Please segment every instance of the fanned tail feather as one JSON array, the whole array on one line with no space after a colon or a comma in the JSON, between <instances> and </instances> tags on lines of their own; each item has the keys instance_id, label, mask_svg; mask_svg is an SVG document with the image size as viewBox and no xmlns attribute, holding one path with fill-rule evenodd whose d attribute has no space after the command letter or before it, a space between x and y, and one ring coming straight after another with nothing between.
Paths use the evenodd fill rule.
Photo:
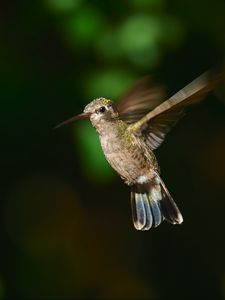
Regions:
<instances>
[{"instance_id":1,"label":"fanned tail feather","mask_svg":"<svg viewBox=\"0 0 225 300\"><path fill-rule=\"evenodd\" d=\"M156 181L142 184L136 184L132 186L131 193L131 204L133 221L134 225L137 230L148 230L152 227L157 227L164 219L169 222L173 224L179 224L183 222L183 218L176 204L169 193L165 185L159 176L157 175Z\"/></svg>"}]
</instances>

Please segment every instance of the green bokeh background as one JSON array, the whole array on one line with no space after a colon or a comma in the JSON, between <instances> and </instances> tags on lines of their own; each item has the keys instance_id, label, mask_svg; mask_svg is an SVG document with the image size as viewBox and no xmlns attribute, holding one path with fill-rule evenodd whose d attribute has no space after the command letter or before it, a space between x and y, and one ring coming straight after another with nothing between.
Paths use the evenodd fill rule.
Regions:
<instances>
[{"instance_id":1,"label":"green bokeh background","mask_svg":"<svg viewBox=\"0 0 225 300\"><path fill-rule=\"evenodd\" d=\"M101 151L95 131L86 120L56 131L51 130L54 125L82 111L84 106L92 99L103 96L117 101L135 80L146 74L153 74L168 87L168 94L175 92L224 57L225 47L225 0L201 0L195 1L181 0L142 0L104 1L66 0L12 1L2 0L0 4L0 40L1 160L1 248L0 299L169 299L225 299L225 93L210 94L204 102L191 109L168 136L165 142L156 152L162 171L162 176L184 216L184 223L180 226L173 226L166 223L148 232L138 232L132 227L129 190L106 162Z\"/></svg>"}]
</instances>

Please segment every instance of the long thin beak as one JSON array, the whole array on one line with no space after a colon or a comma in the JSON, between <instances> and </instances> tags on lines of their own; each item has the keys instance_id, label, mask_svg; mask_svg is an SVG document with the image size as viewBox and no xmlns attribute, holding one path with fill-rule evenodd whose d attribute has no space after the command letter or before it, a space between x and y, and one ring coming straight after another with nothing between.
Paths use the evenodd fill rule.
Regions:
<instances>
[{"instance_id":1,"label":"long thin beak","mask_svg":"<svg viewBox=\"0 0 225 300\"><path fill-rule=\"evenodd\" d=\"M92 113L83 113L78 115L77 115L61 123L54 127L54 129L56 129L63 126L74 122L81 119L86 119L90 118L91 114Z\"/></svg>"}]
</instances>

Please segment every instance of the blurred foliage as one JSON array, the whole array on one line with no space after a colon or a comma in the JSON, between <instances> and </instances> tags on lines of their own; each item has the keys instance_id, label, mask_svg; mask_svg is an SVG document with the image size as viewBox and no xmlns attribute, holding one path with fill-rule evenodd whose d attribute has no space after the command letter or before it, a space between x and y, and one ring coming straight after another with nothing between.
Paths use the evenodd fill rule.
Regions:
<instances>
[{"instance_id":1,"label":"blurred foliage","mask_svg":"<svg viewBox=\"0 0 225 300\"><path fill-rule=\"evenodd\" d=\"M97 135L87 120L55 131L51 129L59 122L81 112L86 104L95 98L104 97L118 101L134 81L147 74L154 74L157 79L168 86L168 94L175 92L224 57L225 47L225 0L172 1L166 0L93 1L81 0L17 0L11 1L1 0L0 7L1 114L2 125L1 130L1 259L0 298L11 299L31 298L41 299L225 299L225 242L223 233L225 226L225 155L225 88L210 96L204 102L190 110L185 117L173 130L157 153L164 179L184 215L184 224L180 226L162 225L158 228L145 233L134 231L129 203L129 190L106 162L100 147Z\"/></svg>"}]
</instances>

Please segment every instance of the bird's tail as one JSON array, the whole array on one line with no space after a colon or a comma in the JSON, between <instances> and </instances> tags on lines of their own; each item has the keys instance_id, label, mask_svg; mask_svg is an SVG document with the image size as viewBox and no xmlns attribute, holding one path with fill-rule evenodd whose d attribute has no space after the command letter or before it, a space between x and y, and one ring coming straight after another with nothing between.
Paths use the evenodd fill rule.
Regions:
<instances>
[{"instance_id":1,"label":"bird's tail","mask_svg":"<svg viewBox=\"0 0 225 300\"><path fill-rule=\"evenodd\" d=\"M132 186L131 193L131 202L133 222L136 229L139 230L148 230L152 227L157 227L164 219L169 222L173 224L180 224L183 222L183 218L177 206L159 175L156 175L156 179L152 182L141 184L136 184Z\"/></svg>"}]
</instances>

